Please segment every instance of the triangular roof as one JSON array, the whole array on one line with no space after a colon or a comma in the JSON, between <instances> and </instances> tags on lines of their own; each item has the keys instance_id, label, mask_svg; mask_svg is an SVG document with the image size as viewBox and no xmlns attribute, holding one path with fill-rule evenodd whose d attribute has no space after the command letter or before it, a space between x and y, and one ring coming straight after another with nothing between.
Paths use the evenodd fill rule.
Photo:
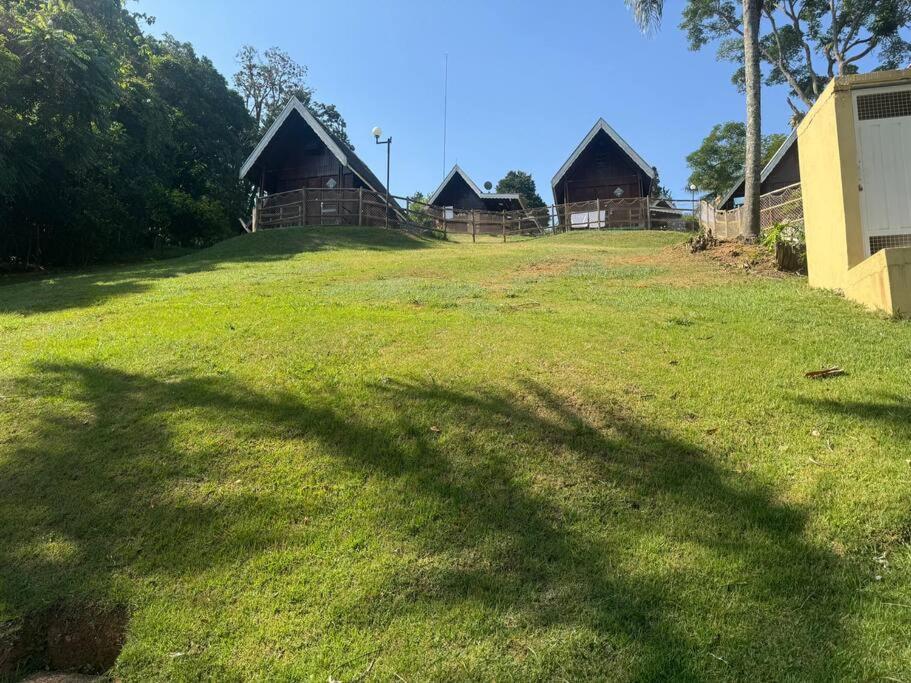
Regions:
<instances>
[{"instance_id":1,"label":"triangular roof","mask_svg":"<svg viewBox=\"0 0 911 683\"><path fill-rule=\"evenodd\" d=\"M386 188L370 169L354 152L351 148L328 131L300 100L293 96L288 102L280 114L266 132L256 147L244 163L240 171L240 177L245 178L268 147L272 140L291 115L295 113L300 116L344 167L348 168L356 175L372 190L378 194L385 194ZM392 199L391 204L398 208L398 204Z\"/></svg>"},{"instance_id":2,"label":"triangular roof","mask_svg":"<svg viewBox=\"0 0 911 683\"><path fill-rule=\"evenodd\" d=\"M788 151L797 140L797 130L793 129L786 139L761 171L760 180L761 185L775 169L782 160ZM728 192L716 205L720 207L726 204L739 193L744 193L745 180L742 174L739 179Z\"/></svg>"},{"instance_id":3,"label":"triangular roof","mask_svg":"<svg viewBox=\"0 0 911 683\"><path fill-rule=\"evenodd\" d=\"M635 164L653 181L656 177L655 169L644 160L608 123L603 118L599 118L594 125L552 179L552 190L555 190L566 174L582 153L592 142L599 132L603 132L608 135Z\"/></svg>"},{"instance_id":4,"label":"triangular roof","mask_svg":"<svg viewBox=\"0 0 911 683\"><path fill-rule=\"evenodd\" d=\"M504 200L515 200L524 206L524 201L518 193L487 193L482 191L459 165L456 164L434 192L428 199L428 204L433 205L439 196L443 191L456 176L459 176L479 198L483 199Z\"/></svg>"}]
</instances>

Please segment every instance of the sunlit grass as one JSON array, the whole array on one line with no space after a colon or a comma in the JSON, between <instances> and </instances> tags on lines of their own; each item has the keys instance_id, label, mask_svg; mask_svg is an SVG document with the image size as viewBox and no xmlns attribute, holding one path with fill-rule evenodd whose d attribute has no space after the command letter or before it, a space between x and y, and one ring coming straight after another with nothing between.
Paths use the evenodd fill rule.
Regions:
<instances>
[{"instance_id":1,"label":"sunlit grass","mask_svg":"<svg viewBox=\"0 0 911 683\"><path fill-rule=\"evenodd\" d=\"M176 260L0 285L0 621L63 601L126 602L132 613L127 643L114 673L123 680L355 679L676 680L911 680L911 325L883 319L794 278L764 278L737 273L685 252L679 235L656 233L575 234L505 244L425 241L378 229L281 230L243 237ZM829 365L845 367L848 376L813 383L802 373Z\"/></svg>"}]
</instances>

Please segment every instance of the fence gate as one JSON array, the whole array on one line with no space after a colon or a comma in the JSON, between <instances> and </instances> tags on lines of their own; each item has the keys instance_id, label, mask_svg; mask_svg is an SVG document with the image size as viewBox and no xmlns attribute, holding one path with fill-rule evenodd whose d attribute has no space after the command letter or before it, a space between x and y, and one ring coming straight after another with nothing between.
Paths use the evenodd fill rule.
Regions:
<instances>
[{"instance_id":1,"label":"fence gate","mask_svg":"<svg viewBox=\"0 0 911 683\"><path fill-rule=\"evenodd\" d=\"M863 90L855 93L856 136L858 148L857 152L860 180L860 207L866 254L870 255L883 248L894 246L911 246L911 90L906 87Z\"/></svg>"}]
</instances>

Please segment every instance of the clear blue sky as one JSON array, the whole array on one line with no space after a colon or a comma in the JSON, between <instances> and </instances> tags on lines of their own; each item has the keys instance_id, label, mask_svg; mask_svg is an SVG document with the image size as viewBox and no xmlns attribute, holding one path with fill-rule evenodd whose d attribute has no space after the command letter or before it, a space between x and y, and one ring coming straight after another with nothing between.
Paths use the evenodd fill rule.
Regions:
<instances>
[{"instance_id":1,"label":"clear blue sky","mask_svg":"<svg viewBox=\"0 0 911 683\"><path fill-rule=\"evenodd\" d=\"M691 53L678 26L684 0L670 0L662 29L652 39L641 36L622 0L565 0L556 4L499 0L367 2L324 2L293 0L141 0L132 6L158 18L152 30L190 42L230 80L237 51L245 42L262 49L277 45L309 69L309 79L318 99L336 105L347 121L349 135L359 154L381 178L385 172L385 150L375 146L370 131L377 123L393 138L392 193L431 192L442 179L443 54L449 53L448 166L457 161L480 186L486 179L495 182L512 168L531 172L545 201L551 203L550 179L601 115L658 171L676 198L690 196L683 190L688 174L685 158L717 122L744 119L744 98L731 83L732 64L716 62L713 48ZM782 87L764 89L764 132L786 132L789 114Z\"/></svg>"}]
</instances>

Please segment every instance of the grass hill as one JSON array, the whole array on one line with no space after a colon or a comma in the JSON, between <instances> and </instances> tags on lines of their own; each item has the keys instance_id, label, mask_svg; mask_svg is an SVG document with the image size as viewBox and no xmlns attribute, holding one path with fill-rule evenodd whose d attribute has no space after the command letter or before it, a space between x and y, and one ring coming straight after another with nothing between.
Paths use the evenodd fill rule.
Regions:
<instances>
[{"instance_id":1,"label":"grass hill","mask_svg":"<svg viewBox=\"0 0 911 683\"><path fill-rule=\"evenodd\" d=\"M874 316L829 293L810 290L799 278L754 277L685 253L679 235L641 232L572 234L511 244L451 244L373 229L287 230L245 236L173 261L58 275L0 287L0 623L56 605L125 605L129 615L125 645L113 673L124 680L258 679L705 680L909 680L911 670L911 326ZM848 376L814 383L803 373L830 365L843 366Z\"/></svg>"}]
</instances>

